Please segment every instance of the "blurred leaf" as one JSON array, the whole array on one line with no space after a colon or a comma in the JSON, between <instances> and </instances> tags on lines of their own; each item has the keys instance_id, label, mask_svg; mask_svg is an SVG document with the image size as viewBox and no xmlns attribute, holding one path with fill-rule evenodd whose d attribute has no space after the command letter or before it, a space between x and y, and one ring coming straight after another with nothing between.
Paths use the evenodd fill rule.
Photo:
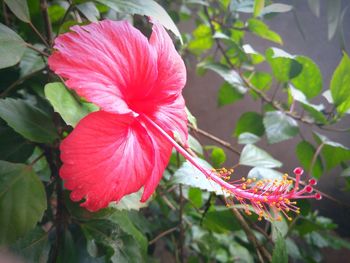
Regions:
<instances>
[{"instance_id":1,"label":"blurred leaf","mask_svg":"<svg viewBox=\"0 0 350 263\"><path fill-rule=\"evenodd\" d=\"M271 41L279 44L283 44L281 37L275 32L269 29L269 28L263 21L256 19L252 18L248 20L248 27L250 31L260 37Z\"/></svg>"},{"instance_id":2,"label":"blurred leaf","mask_svg":"<svg viewBox=\"0 0 350 263\"><path fill-rule=\"evenodd\" d=\"M58 138L58 134L52 121L46 113L22 100L8 98L0 100L0 117L6 121L9 126L24 137L34 142L45 143L51 143Z\"/></svg>"},{"instance_id":3,"label":"blurred leaf","mask_svg":"<svg viewBox=\"0 0 350 263\"><path fill-rule=\"evenodd\" d=\"M146 237L138 230L130 219L126 211L115 211L109 218L111 221L119 225L120 228L126 233L132 236L138 243L142 251L146 256L147 253L148 241Z\"/></svg>"},{"instance_id":4,"label":"blurred leaf","mask_svg":"<svg viewBox=\"0 0 350 263\"><path fill-rule=\"evenodd\" d=\"M270 179L274 180L275 179L281 180L283 176L283 174L275 170L269 168L259 167L253 167L249 172L247 176L249 178L256 178L257 180Z\"/></svg>"},{"instance_id":5,"label":"blurred leaf","mask_svg":"<svg viewBox=\"0 0 350 263\"><path fill-rule=\"evenodd\" d=\"M18 18L24 22L29 23L30 23L30 16L28 7L27 2L26 0L4 0L4 1L10 9L16 16Z\"/></svg>"},{"instance_id":6,"label":"blurred leaf","mask_svg":"<svg viewBox=\"0 0 350 263\"><path fill-rule=\"evenodd\" d=\"M131 236L122 231L119 225L114 223L109 220L92 220L87 222L80 225L84 234L89 241L94 240L104 248L104 252L107 263L110 259L114 263L139 263L144 262L144 258L142 255L139 245L135 239Z\"/></svg>"},{"instance_id":7,"label":"blurred leaf","mask_svg":"<svg viewBox=\"0 0 350 263\"><path fill-rule=\"evenodd\" d=\"M91 112L81 103L77 101L77 100L68 90L63 84L59 82L49 83L45 85L45 95L52 105L55 111L58 112L66 123L74 127L75 127L80 120Z\"/></svg>"},{"instance_id":8,"label":"blurred leaf","mask_svg":"<svg viewBox=\"0 0 350 263\"><path fill-rule=\"evenodd\" d=\"M214 147L211 153L211 160L215 168L219 168L226 160L226 155L223 149L222 149L218 147Z\"/></svg>"},{"instance_id":9,"label":"blurred leaf","mask_svg":"<svg viewBox=\"0 0 350 263\"><path fill-rule=\"evenodd\" d=\"M180 33L177 27L171 18L168 14L163 8L163 7L156 2L152 0L95 0L101 3L120 13L136 14L148 16L157 21L161 24L166 28L170 30L179 38L182 44L182 38Z\"/></svg>"},{"instance_id":10,"label":"blurred leaf","mask_svg":"<svg viewBox=\"0 0 350 263\"><path fill-rule=\"evenodd\" d=\"M255 0L254 3L254 14L253 12L254 17L255 17L259 16L261 12L264 7L265 1L263 0Z\"/></svg>"},{"instance_id":11,"label":"blurred leaf","mask_svg":"<svg viewBox=\"0 0 350 263\"><path fill-rule=\"evenodd\" d=\"M238 73L234 70L230 69L225 66L221 64L215 63L205 63L198 66L201 67L205 69L209 69L217 73L218 74L238 92L242 94L244 94L247 90L244 86L244 85L241 78Z\"/></svg>"},{"instance_id":12,"label":"blurred leaf","mask_svg":"<svg viewBox=\"0 0 350 263\"><path fill-rule=\"evenodd\" d=\"M192 33L194 38L188 43L188 47L194 54L199 55L203 53L205 51L209 49L213 46L214 41L212 36L210 27L206 25L202 24L200 24Z\"/></svg>"},{"instance_id":13,"label":"blurred leaf","mask_svg":"<svg viewBox=\"0 0 350 263\"><path fill-rule=\"evenodd\" d=\"M339 176L350 177L350 167L347 168L341 172L343 173L339 174L341 175Z\"/></svg>"},{"instance_id":14,"label":"blurred leaf","mask_svg":"<svg viewBox=\"0 0 350 263\"><path fill-rule=\"evenodd\" d=\"M284 237L287 235L288 231L288 225L285 217L283 215L281 221L276 220L271 222L272 226L272 231L271 235L272 239L275 243L279 241L278 240L280 236Z\"/></svg>"},{"instance_id":15,"label":"blurred leaf","mask_svg":"<svg viewBox=\"0 0 350 263\"><path fill-rule=\"evenodd\" d=\"M47 206L45 188L31 167L23 164L16 164L3 161L0 161L0 244L9 244L13 242L19 237L23 236L35 226L38 221L40 221Z\"/></svg>"},{"instance_id":16,"label":"blurred leaf","mask_svg":"<svg viewBox=\"0 0 350 263\"><path fill-rule=\"evenodd\" d=\"M194 207L200 208L203 204L202 191L200 189L192 187L191 186L188 192L188 197L192 204L196 206Z\"/></svg>"},{"instance_id":17,"label":"blurred leaf","mask_svg":"<svg viewBox=\"0 0 350 263\"><path fill-rule=\"evenodd\" d=\"M186 106L185 109L187 117L189 123L192 124L193 127L197 128L197 121L195 116L193 115L192 114L188 109Z\"/></svg>"},{"instance_id":18,"label":"blurred leaf","mask_svg":"<svg viewBox=\"0 0 350 263\"><path fill-rule=\"evenodd\" d=\"M253 72L251 75L253 76L247 76L247 77L250 81L251 84L260 90L267 90L270 88L272 81L272 77L269 73L261 72Z\"/></svg>"},{"instance_id":19,"label":"blurred leaf","mask_svg":"<svg viewBox=\"0 0 350 263\"><path fill-rule=\"evenodd\" d=\"M263 150L253 145L249 144L247 144L243 149L240 158L239 163L242 165L251 166L256 167L256 166L268 168L281 167L282 163L275 159L266 152Z\"/></svg>"},{"instance_id":20,"label":"blurred leaf","mask_svg":"<svg viewBox=\"0 0 350 263\"><path fill-rule=\"evenodd\" d=\"M243 51L251 56L252 62L254 64L258 64L264 61L265 59L265 57L261 54L252 48L249 44L246 44L242 46Z\"/></svg>"},{"instance_id":21,"label":"blurred leaf","mask_svg":"<svg viewBox=\"0 0 350 263\"><path fill-rule=\"evenodd\" d=\"M32 166L32 167L35 172L43 182L49 182L51 178L51 171L45 155L43 155L44 153L39 147L35 147L34 151L30 157L27 161L28 164L32 163L34 160L35 162Z\"/></svg>"},{"instance_id":22,"label":"blurred leaf","mask_svg":"<svg viewBox=\"0 0 350 263\"><path fill-rule=\"evenodd\" d=\"M274 3L265 7L262 11L262 15L265 15L273 13L283 13L291 11L294 8L292 7L294 6L285 4L279 3Z\"/></svg>"},{"instance_id":23,"label":"blurred leaf","mask_svg":"<svg viewBox=\"0 0 350 263\"><path fill-rule=\"evenodd\" d=\"M189 147L197 153L203 155L203 149L201 145L196 138L195 138L191 135L189 133L188 138L188 143Z\"/></svg>"},{"instance_id":24,"label":"blurred leaf","mask_svg":"<svg viewBox=\"0 0 350 263\"><path fill-rule=\"evenodd\" d=\"M144 202L142 202L140 201L142 196L143 190L143 188L141 188L138 192L132 193L125 196L117 203L113 202L108 206L119 210L139 210L144 207L147 207L149 202L150 201Z\"/></svg>"},{"instance_id":25,"label":"blurred leaf","mask_svg":"<svg viewBox=\"0 0 350 263\"><path fill-rule=\"evenodd\" d=\"M294 78L300 74L302 70L302 64L298 62L295 58L295 56L293 56L280 49L276 48L269 48L266 52L266 56L267 60L271 67L274 75L277 80L282 82L286 82Z\"/></svg>"},{"instance_id":26,"label":"blurred leaf","mask_svg":"<svg viewBox=\"0 0 350 263\"><path fill-rule=\"evenodd\" d=\"M232 86L227 82L223 82L225 83L220 87L218 94L218 103L219 107L226 105L231 104L243 98L245 96L240 92L239 92Z\"/></svg>"},{"instance_id":27,"label":"blurred leaf","mask_svg":"<svg viewBox=\"0 0 350 263\"><path fill-rule=\"evenodd\" d=\"M269 143L277 143L291 138L297 135L299 130L298 127L298 123L292 118L280 111L272 111L265 113L265 115L263 121L265 128L266 133L268 140Z\"/></svg>"},{"instance_id":28,"label":"blurred leaf","mask_svg":"<svg viewBox=\"0 0 350 263\"><path fill-rule=\"evenodd\" d=\"M272 263L288 263L288 257L286 245L283 235L280 232L279 234L276 241L275 246L273 250L272 261Z\"/></svg>"},{"instance_id":29,"label":"blurred leaf","mask_svg":"<svg viewBox=\"0 0 350 263\"><path fill-rule=\"evenodd\" d=\"M48 233L43 230L42 228L37 226L37 227L30 231L22 238L17 241L11 248L15 253L25 259L26 259L26 262L34 263L39 262L47 262L50 248L50 245L48 237Z\"/></svg>"},{"instance_id":30,"label":"blurred leaf","mask_svg":"<svg viewBox=\"0 0 350 263\"><path fill-rule=\"evenodd\" d=\"M214 192L219 195L223 195L223 192L220 185L210 180L201 172L189 162L185 161L178 170L174 173L172 181L175 184L182 184L190 186L199 188L210 192ZM212 168L212 166L204 160L199 158L195 158L196 162L197 162L205 169L210 172Z\"/></svg>"},{"instance_id":31,"label":"blurred leaf","mask_svg":"<svg viewBox=\"0 0 350 263\"><path fill-rule=\"evenodd\" d=\"M318 17L320 16L320 0L308 0L308 4L310 8L310 9L315 16Z\"/></svg>"},{"instance_id":32,"label":"blurred leaf","mask_svg":"<svg viewBox=\"0 0 350 263\"><path fill-rule=\"evenodd\" d=\"M350 59L345 52L342 59L340 63L334 72L331 81L330 88L333 100L339 114L342 115L350 108L350 95L349 97L350 91Z\"/></svg>"},{"instance_id":33,"label":"blurred leaf","mask_svg":"<svg viewBox=\"0 0 350 263\"><path fill-rule=\"evenodd\" d=\"M326 117L322 112L324 111L324 107L322 104L318 105L311 104L311 103L307 101L306 97L302 91L295 89L290 83L289 88L289 90L290 94L294 100L300 102L302 106L308 113L310 117L311 117L318 123L326 124L328 122Z\"/></svg>"},{"instance_id":34,"label":"blurred leaf","mask_svg":"<svg viewBox=\"0 0 350 263\"><path fill-rule=\"evenodd\" d=\"M255 112L246 112L241 115L239 119L236 123L234 134L237 138L241 133L248 132L256 135L260 137L264 134L265 129L264 131L263 119L261 115Z\"/></svg>"},{"instance_id":35,"label":"blurred leaf","mask_svg":"<svg viewBox=\"0 0 350 263\"><path fill-rule=\"evenodd\" d=\"M305 169L306 171L310 171L312 161L315 155L316 151L316 150L313 145L306 141L300 141L296 147L296 154L298 159L300 163ZM322 161L320 157L320 154L318 154L312 169L311 175L316 178L320 178L323 173L323 166Z\"/></svg>"},{"instance_id":36,"label":"blurred leaf","mask_svg":"<svg viewBox=\"0 0 350 263\"><path fill-rule=\"evenodd\" d=\"M286 246L288 254L291 258L296 259L301 259L301 257L302 257L298 247L294 241L290 238L286 238L285 243L286 241Z\"/></svg>"},{"instance_id":37,"label":"blurred leaf","mask_svg":"<svg viewBox=\"0 0 350 263\"><path fill-rule=\"evenodd\" d=\"M11 29L0 23L0 58L1 56L0 65L0 69L12 66L18 63L22 57L26 49L26 44L22 38L15 32L11 30Z\"/></svg>"},{"instance_id":38,"label":"blurred leaf","mask_svg":"<svg viewBox=\"0 0 350 263\"><path fill-rule=\"evenodd\" d=\"M58 251L57 263L76 262L77 262L78 254L78 252L74 241L71 232L67 229L64 230L63 238L64 238L62 243L61 246L62 246Z\"/></svg>"},{"instance_id":39,"label":"blurred leaf","mask_svg":"<svg viewBox=\"0 0 350 263\"><path fill-rule=\"evenodd\" d=\"M203 227L214 232L221 233L226 233L231 231L235 231L240 229L240 226L233 214L231 210L226 208L227 207L216 207L216 211L208 211L203 220Z\"/></svg>"},{"instance_id":40,"label":"blurred leaf","mask_svg":"<svg viewBox=\"0 0 350 263\"><path fill-rule=\"evenodd\" d=\"M20 77L23 77L30 74L43 69L46 67L45 62L41 56L39 56L38 52L28 48L27 47L22 58L19 65L20 69ZM40 50L43 50L45 46L39 45L34 46Z\"/></svg>"},{"instance_id":41,"label":"blurred leaf","mask_svg":"<svg viewBox=\"0 0 350 263\"><path fill-rule=\"evenodd\" d=\"M294 59L302 65L302 69L301 73L291 80L294 86L294 87L300 90L305 94L308 99L310 99L318 95L322 90L322 75L318 67L312 60L307 57L302 56L298 56Z\"/></svg>"},{"instance_id":42,"label":"blurred leaf","mask_svg":"<svg viewBox=\"0 0 350 263\"><path fill-rule=\"evenodd\" d=\"M60 23L64 16L66 12L66 8L65 8L58 4L53 4L48 7L48 13L50 17L51 23Z\"/></svg>"},{"instance_id":43,"label":"blurred leaf","mask_svg":"<svg viewBox=\"0 0 350 263\"><path fill-rule=\"evenodd\" d=\"M261 139L260 137L254 134L248 132L245 132L241 133L238 137L238 143L241 144L253 144L257 142Z\"/></svg>"},{"instance_id":44,"label":"blurred leaf","mask_svg":"<svg viewBox=\"0 0 350 263\"><path fill-rule=\"evenodd\" d=\"M87 2L80 4L76 6L79 11L91 22L97 22L100 17L100 15L99 11L96 7L96 5L92 2Z\"/></svg>"},{"instance_id":45,"label":"blurred leaf","mask_svg":"<svg viewBox=\"0 0 350 263\"><path fill-rule=\"evenodd\" d=\"M341 15L341 0L327 0L327 12L328 32L328 39L331 40L334 36L338 28L340 15Z\"/></svg>"},{"instance_id":46,"label":"blurred leaf","mask_svg":"<svg viewBox=\"0 0 350 263\"><path fill-rule=\"evenodd\" d=\"M0 123L0 160L3 160L11 162L25 162L29 158L32 153L34 149L34 145L25 140L25 139L15 132L9 127Z\"/></svg>"}]
</instances>

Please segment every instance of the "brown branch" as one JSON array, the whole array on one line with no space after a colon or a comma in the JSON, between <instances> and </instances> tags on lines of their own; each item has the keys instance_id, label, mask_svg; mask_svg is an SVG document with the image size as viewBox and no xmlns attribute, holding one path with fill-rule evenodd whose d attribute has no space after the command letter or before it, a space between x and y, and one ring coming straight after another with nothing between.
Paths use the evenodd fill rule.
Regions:
<instances>
[{"instance_id":1,"label":"brown branch","mask_svg":"<svg viewBox=\"0 0 350 263\"><path fill-rule=\"evenodd\" d=\"M150 242L149 240L149 245L151 245L155 243L161 238L177 230L177 227L172 227L174 228L171 228L163 232L158 235L153 239Z\"/></svg>"},{"instance_id":2,"label":"brown branch","mask_svg":"<svg viewBox=\"0 0 350 263\"><path fill-rule=\"evenodd\" d=\"M46 32L47 44L48 42L49 47L52 47L53 42L52 40L53 36L52 31L52 27L50 19L48 12L48 5L46 0L40 0L40 7L42 15L44 19L44 23Z\"/></svg>"},{"instance_id":3,"label":"brown branch","mask_svg":"<svg viewBox=\"0 0 350 263\"><path fill-rule=\"evenodd\" d=\"M309 172L308 176L309 174L309 177L312 177L312 171L316 162L317 159L322 149L325 144L323 143L321 143L317 148L313 156L310 164Z\"/></svg>"},{"instance_id":4,"label":"brown branch","mask_svg":"<svg viewBox=\"0 0 350 263\"><path fill-rule=\"evenodd\" d=\"M37 35L44 44L45 46L49 48L50 46L46 40L43 36L31 22L29 22L29 25L31 28Z\"/></svg>"},{"instance_id":5,"label":"brown branch","mask_svg":"<svg viewBox=\"0 0 350 263\"><path fill-rule=\"evenodd\" d=\"M49 54L37 48L31 44L30 43L26 43L26 47L27 47L37 52L43 56L47 57L51 56Z\"/></svg>"}]
</instances>

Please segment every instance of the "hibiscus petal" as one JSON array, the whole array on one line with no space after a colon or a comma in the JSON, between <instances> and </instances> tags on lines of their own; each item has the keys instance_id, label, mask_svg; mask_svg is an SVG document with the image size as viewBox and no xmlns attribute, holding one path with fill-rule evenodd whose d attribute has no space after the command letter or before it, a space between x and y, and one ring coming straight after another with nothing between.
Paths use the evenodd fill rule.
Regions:
<instances>
[{"instance_id":1,"label":"hibiscus petal","mask_svg":"<svg viewBox=\"0 0 350 263\"><path fill-rule=\"evenodd\" d=\"M152 88L157 77L157 68L156 55L154 49L150 47L148 40L141 32L125 21L115 21L106 20L96 23L92 23L86 26L75 26L71 28L72 32L61 35L55 40L55 49L58 49L49 58L48 62L51 69L57 74L67 79L66 84L69 88L74 89L79 95L96 104L106 111L117 113L125 113L130 112L127 101L136 94L145 94L145 88Z\"/></svg>"},{"instance_id":2,"label":"hibiscus petal","mask_svg":"<svg viewBox=\"0 0 350 263\"><path fill-rule=\"evenodd\" d=\"M141 187L145 186L143 202L152 194L159 181L169 159L172 146L163 140L155 138L154 133L149 133L137 119L129 115L120 115L99 111L90 114L80 121L74 130L61 144L61 157L63 164L59 174L65 181L65 187L72 191L71 196L72 200L77 201L85 198L85 202L81 205L92 211L95 211L107 206L112 201L118 201L125 195L138 191Z\"/></svg>"}]
</instances>

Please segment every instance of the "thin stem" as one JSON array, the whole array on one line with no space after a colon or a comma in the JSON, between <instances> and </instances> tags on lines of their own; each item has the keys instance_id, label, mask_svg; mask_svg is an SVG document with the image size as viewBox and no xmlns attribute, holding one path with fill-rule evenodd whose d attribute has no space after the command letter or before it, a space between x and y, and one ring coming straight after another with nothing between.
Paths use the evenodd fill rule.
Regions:
<instances>
[{"instance_id":1,"label":"thin stem","mask_svg":"<svg viewBox=\"0 0 350 263\"><path fill-rule=\"evenodd\" d=\"M26 43L26 47L27 47L39 53L43 56L47 57L51 56L49 54L37 48L31 44L30 43Z\"/></svg>"},{"instance_id":2,"label":"thin stem","mask_svg":"<svg viewBox=\"0 0 350 263\"><path fill-rule=\"evenodd\" d=\"M44 22L46 33L47 42L50 48L52 45L52 38L53 36L52 31L52 27L50 19L48 12L48 5L46 0L40 0L40 7L44 20Z\"/></svg>"},{"instance_id":3,"label":"thin stem","mask_svg":"<svg viewBox=\"0 0 350 263\"><path fill-rule=\"evenodd\" d=\"M6 7L5 1L2 1L3 16L5 24L5 25L9 26L10 22L7 10L8 10L7 5Z\"/></svg>"},{"instance_id":4,"label":"thin stem","mask_svg":"<svg viewBox=\"0 0 350 263\"><path fill-rule=\"evenodd\" d=\"M312 171L318 157L322 149L325 144L323 143L321 143L317 148L312 158L309 170L309 177L312 177Z\"/></svg>"},{"instance_id":5,"label":"thin stem","mask_svg":"<svg viewBox=\"0 0 350 263\"><path fill-rule=\"evenodd\" d=\"M171 228L163 232L158 235L153 239L151 241L150 240L148 244L151 245L155 243L160 239L165 236L177 230L177 227L172 227L174 228Z\"/></svg>"},{"instance_id":6,"label":"thin stem","mask_svg":"<svg viewBox=\"0 0 350 263\"><path fill-rule=\"evenodd\" d=\"M43 36L42 35L37 29L30 21L29 24L29 25L32 29L38 36L44 44L46 47L50 48L50 46Z\"/></svg>"},{"instance_id":7,"label":"thin stem","mask_svg":"<svg viewBox=\"0 0 350 263\"><path fill-rule=\"evenodd\" d=\"M30 163L29 166L32 166L37 162L43 157L45 156L45 152L44 152L41 154Z\"/></svg>"}]
</instances>

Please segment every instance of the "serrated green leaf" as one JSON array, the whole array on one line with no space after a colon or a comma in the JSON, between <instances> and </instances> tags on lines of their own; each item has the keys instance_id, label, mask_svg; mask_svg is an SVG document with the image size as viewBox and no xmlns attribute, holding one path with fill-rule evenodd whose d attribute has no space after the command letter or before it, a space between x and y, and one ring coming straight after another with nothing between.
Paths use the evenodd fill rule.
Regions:
<instances>
[{"instance_id":1,"label":"serrated green leaf","mask_svg":"<svg viewBox=\"0 0 350 263\"><path fill-rule=\"evenodd\" d=\"M26 44L22 38L16 33L12 30L4 25L0 23L0 58L1 56L0 63L0 69L9 67L14 65L18 63L22 57L26 49Z\"/></svg>"},{"instance_id":2,"label":"serrated green leaf","mask_svg":"<svg viewBox=\"0 0 350 263\"><path fill-rule=\"evenodd\" d=\"M248 20L248 27L251 32L260 37L271 41L279 44L283 44L283 42L280 36L275 32L269 29L269 28L263 21L256 19L252 18Z\"/></svg>"},{"instance_id":3,"label":"serrated green leaf","mask_svg":"<svg viewBox=\"0 0 350 263\"><path fill-rule=\"evenodd\" d=\"M350 109L350 95L349 97L350 91L350 59L346 53L344 53L343 57L340 63L333 74L330 86L330 88L333 100L339 114L342 115L348 110Z\"/></svg>"},{"instance_id":4,"label":"serrated green leaf","mask_svg":"<svg viewBox=\"0 0 350 263\"><path fill-rule=\"evenodd\" d=\"M47 205L46 199L46 195L44 187L37 176L34 172L31 167L23 164L16 164L3 161L0 161L0 244L9 244L13 242L18 238L29 232L42 217Z\"/></svg>"},{"instance_id":5,"label":"serrated green leaf","mask_svg":"<svg viewBox=\"0 0 350 263\"><path fill-rule=\"evenodd\" d=\"M220 107L226 105L231 104L243 98L244 96L243 94L239 92L232 86L227 82L225 82L220 88L218 94L218 104Z\"/></svg>"},{"instance_id":6,"label":"serrated green leaf","mask_svg":"<svg viewBox=\"0 0 350 263\"><path fill-rule=\"evenodd\" d=\"M10 9L16 16L18 18L24 22L29 23L30 21L30 16L28 7L27 2L26 0L4 0L4 1Z\"/></svg>"},{"instance_id":7,"label":"serrated green leaf","mask_svg":"<svg viewBox=\"0 0 350 263\"><path fill-rule=\"evenodd\" d=\"M291 138L297 135L299 130L298 125L298 123L292 118L288 116L284 113L279 111L266 112L263 121L265 128L266 133L269 143L277 143Z\"/></svg>"},{"instance_id":8,"label":"serrated green leaf","mask_svg":"<svg viewBox=\"0 0 350 263\"><path fill-rule=\"evenodd\" d=\"M45 143L51 143L58 138L58 134L52 121L46 113L22 100L16 99L8 98L0 100L0 118L6 121L8 125L21 135L29 140L34 142Z\"/></svg>"},{"instance_id":9,"label":"serrated green leaf","mask_svg":"<svg viewBox=\"0 0 350 263\"><path fill-rule=\"evenodd\" d=\"M273 157L263 150L253 145L249 144L247 144L243 149L240 158L239 163L242 165L250 166L255 167L263 167L268 168L281 167L282 163L275 159Z\"/></svg>"},{"instance_id":10,"label":"serrated green leaf","mask_svg":"<svg viewBox=\"0 0 350 263\"><path fill-rule=\"evenodd\" d=\"M246 112L241 115L239 119L236 123L235 131L234 132L234 136L238 137L241 134L247 132L254 134L260 137L264 134L265 129L264 131L263 119L261 115L255 112Z\"/></svg>"},{"instance_id":11,"label":"serrated green leaf","mask_svg":"<svg viewBox=\"0 0 350 263\"><path fill-rule=\"evenodd\" d=\"M294 59L302 65L302 72L290 81L293 83L294 87L300 90L305 94L308 99L310 99L318 95L322 90L322 76L321 72L318 67L310 58L302 56L298 56Z\"/></svg>"},{"instance_id":12,"label":"serrated green leaf","mask_svg":"<svg viewBox=\"0 0 350 263\"><path fill-rule=\"evenodd\" d=\"M238 143L241 144L253 144L257 142L261 139L260 137L254 134L248 132L245 132L241 133L238 137Z\"/></svg>"},{"instance_id":13,"label":"serrated green leaf","mask_svg":"<svg viewBox=\"0 0 350 263\"><path fill-rule=\"evenodd\" d=\"M75 127L80 120L91 112L91 111L76 99L67 89L63 84L59 82L49 83L45 85L45 96L50 102L56 112L58 112L66 123L74 127Z\"/></svg>"},{"instance_id":14,"label":"serrated green leaf","mask_svg":"<svg viewBox=\"0 0 350 263\"><path fill-rule=\"evenodd\" d=\"M296 154L298 159L300 163L305 169L306 171L310 171L312 161L316 152L316 150L314 146L308 142L306 141L300 141L296 147ZM323 173L323 166L322 161L320 157L320 155L318 155L314 163L311 174L313 176L316 178L320 178Z\"/></svg>"},{"instance_id":15,"label":"serrated green leaf","mask_svg":"<svg viewBox=\"0 0 350 263\"><path fill-rule=\"evenodd\" d=\"M157 21L161 24L166 28L170 30L179 38L182 44L182 38L180 33L177 27L169 15L164 9L163 7L156 2L152 0L96 0L96 1L105 5L118 12L132 14L136 14L148 16Z\"/></svg>"}]
</instances>

